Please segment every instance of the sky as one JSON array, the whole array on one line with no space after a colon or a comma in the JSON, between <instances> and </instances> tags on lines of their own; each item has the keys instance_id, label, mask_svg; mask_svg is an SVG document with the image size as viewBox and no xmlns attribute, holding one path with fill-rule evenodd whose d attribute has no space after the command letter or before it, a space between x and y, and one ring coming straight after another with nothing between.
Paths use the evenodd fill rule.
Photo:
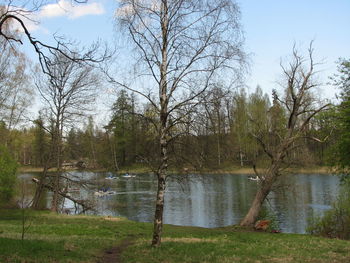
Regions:
<instances>
[{"instance_id":1,"label":"sky","mask_svg":"<svg viewBox=\"0 0 350 263\"><path fill-rule=\"evenodd\" d=\"M311 41L313 41L314 52L316 61L322 62L318 70L320 70L320 80L325 83L329 82L328 77L336 72L336 61L341 57L346 58L350 58L350 0L345 0L240 0L242 16L242 24L245 32L246 42L246 50L252 54L252 63L251 74L246 83L253 89L257 84L261 85L264 91L269 92L276 86L276 81L281 73L280 63L281 59L285 61L291 52L294 43L302 51L307 49ZM330 85L325 85L321 94L326 98L333 98L335 94L335 89Z\"/></svg>"},{"instance_id":2,"label":"sky","mask_svg":"<svg viewBox=\"0 0 350 263\"><path fill-rule=\"evenodd\" d=\"M302 52L308 48L310 41L314 41L313 47L316 61L322 61L322 65L318 68L321 82L328 83L328 77L336 72L336 62L339 57L350 58L350 0L236 0L241 9L241 22L245 37L245 49L250 59L250 69L246 79L246 83L250 92L254 91L255 87L259 84L265 93L271 94L272 88L278 88L276 82L281 74L280 61L287 61L294 43ZM53 43L52 34L64 35L72 39L78 40L82 45L88 45L98 39L108 42L115 41L116 37L113 17L117 6L117 0L90 0L85 4L71 6L70 0L57 0L44 7L35 17L41 24L30 24L31 34L44 42ZM334 87L326 84L318 94L323 97L330 99L335 97L336 91ZM36 59L32 49L28 46L24 47L33 59Z\"/></svg>"}]
</instances>

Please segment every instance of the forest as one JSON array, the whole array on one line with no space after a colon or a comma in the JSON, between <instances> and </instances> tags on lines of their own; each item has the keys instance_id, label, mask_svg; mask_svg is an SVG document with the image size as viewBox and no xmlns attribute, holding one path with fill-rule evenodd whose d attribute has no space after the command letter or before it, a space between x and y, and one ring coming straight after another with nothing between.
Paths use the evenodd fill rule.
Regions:
<instances>
[{"instance_id":1,"label":"forest","mask_svg":"<svg viewBox=\"0 0 350 263\"><path fill-rule=\"evenodd\" d=\"M244 89L231 94L223 88L217 86L210 95L205 94L205 100L178 126L172 132L176 139L170 146L170 168L180 171L186 168L196 171L207 169L218 169L228 167L252 166L258 164L262 165L268 161L257 141L252 135L260 129L264 129L265 136L269 136L269 126L272 121L273 108L279 106L275 98L271 104L268 94L264 94L258 86L253 94L247 95ZM123 90L118 93L118 97L112 108L110 121L104 127L98 127L94 122L93 117L87 117L83 127L69 127L62 139L62 162L69 163L83 161L91 169L105 169L113 171L130 168L134 166L147 166L150 160L156 160L159 146L157 139L157 132L152 124L156 121L156 114L152 113L152 109L148 104L140 105L133 96ZM11 107L4 104L3 117L1 128L1 139L2 145L6 145L21 166L43 167L50 150L52 142L52 120L48 120L41 116L30 125L20 128L11 128L12 123L21 117L10 111L7 121L6 108ZM325 112L313 119L304 131L305 138L311 137L328 138L323 142L308 139L289 156L289 162L296 167L322 166L331 164L329 153L332 147L340 138L336 135L334 119L331 112ZM284 115L278 117L274 125L285 126ZM12 94L12 96L26 96L22 94Z\"/></svg>"},{"instance_id":2,"label":"forest","mask_svg":"<svg viewBox=\"0 0 350 263\"><path fill-rule=\"evenodd\" d=\"M55 37L55 44L45 43L33 36L29 27L30 15L45 9L45 3L53 4L57 1L37 2L6 1L0 5L0 207L7 209L15 207L15 201L21 191L16 175L21 171L40 171L32 181L36 188L28 207L40 211L47 188L51 194L49 210L62 214L65 199L69 199L84 212L94 209L84 198L70 195L68 182L101 194L99 190L84 178L70 178L70 171L110 172L113 176L101 178L119 180L118 176L141 173L153 175L156 181L154 208L152 247L159 247L162 239L165 197L170 176L177 175L181 181L186 176L219 173L224 170L233 175L238 169L249 168L254 174L249 178L258 182L251 196L251 203L236 227L256 228L269 197L290 172L299 169L319 170L325 167L329 173L337 174L347 190L350 162L350 58L338 58L337 73L327 76L323 75L314 40L301 47L296 43L290 43L290 55L280 60L280 74L271 94L266 93L263 86L249 87L245 82L251 63L250 54L245 49L244 33L240 20L240 5L234 1L227 0L183 1L148 1L120 0L114 16L115 29L124 41L126 52L122 53L98 41L84 48L63 37ZM334 223L336 230L330 232L323 220L315 222L309 233L332 237L350 239L339 230L350 225L336 208L338 225L330 213L323 219ZM324 98L320 90L326 85L337 94L336 99ZM22 241L25 235L25 215L23 211L22 218ZM339 197L339 205L345 211L348 204L341 203L347 198ZM91 1L70 1L74 5L87 5ZM107 109L101 114L99 109L101 101L105 101ZM29 55L22 46L27 46L36 56ZM341 196L349 195L350 191L344 190Z\"/></svg>"}]
</instances>

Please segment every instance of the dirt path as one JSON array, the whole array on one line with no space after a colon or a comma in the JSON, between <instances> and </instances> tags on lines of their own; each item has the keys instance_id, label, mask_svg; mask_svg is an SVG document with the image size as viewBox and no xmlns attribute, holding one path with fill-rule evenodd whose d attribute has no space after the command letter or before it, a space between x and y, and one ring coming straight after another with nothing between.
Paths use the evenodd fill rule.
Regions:
<instances>
[{"instance_id":1,"label":"dirt path","mask_svg":"<svg viewBox=\"0 0 350 263\"><path fill-rule=\"evenodd\" d=\"M102 257L96 262L98 263L121 263L121 255L124 250L133 243L131 239L126 239L122 241L121 244L115 247L106 250Z\"/></svg>"}]
</instances>

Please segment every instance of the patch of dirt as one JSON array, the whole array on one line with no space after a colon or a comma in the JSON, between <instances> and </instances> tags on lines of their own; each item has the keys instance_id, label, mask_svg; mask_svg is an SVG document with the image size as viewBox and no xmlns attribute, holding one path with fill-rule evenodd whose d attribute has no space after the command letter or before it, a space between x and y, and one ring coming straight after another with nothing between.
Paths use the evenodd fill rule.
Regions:
<instances>
[{"instance_id":1,"label":"patch of dirt","mask_svg":"<svg viewBox=\"0 0 350 263\"><path fill-rule=\"evenodd\" d=\"M104 220L111 221L120 221L123 219L119 218L113 217L107 216L109 217L105 217Z\"/></svg>"},{"instance_id":2,"label":"patch of dirt","mask_svg":"<svg viewBox=\"0 0 350 263\"><path fill-rule=\"evenodd\" d=\"M122 241L121 244L115 247L113 247L105 251L103 255L97 262L98 263L121 263L121 255L124 250L133 243L131 239L126 239Z\"/></svg>"},{"instance_id":3,"label":"patch of dirt","mask_svg":"<svg viewBox=\"0 0 350 263\"><path fill-rule=\"evenodd\" d=\"M219 241L214 239L195 238L162 238L162 242L172 242L189 243L199 243L203 242L210 243L215 243Z\"/></svg>"}]
</instances>

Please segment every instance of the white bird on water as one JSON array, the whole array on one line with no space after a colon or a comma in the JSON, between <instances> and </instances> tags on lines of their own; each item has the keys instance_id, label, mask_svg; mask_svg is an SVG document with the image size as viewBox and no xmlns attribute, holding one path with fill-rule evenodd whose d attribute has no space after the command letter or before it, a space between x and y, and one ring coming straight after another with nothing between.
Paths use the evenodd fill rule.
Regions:
<instances>
[{"instance_id":1,"label":"white bird on water","mask_svg":"<svg viewBox=\"0 0 350 263\"><path fill-rule=\"evenodd\" d=\"M260 181L260 179L257 175L256 177L249 176L248 179L254 181Z\"/></svg>"}]
</instances>

